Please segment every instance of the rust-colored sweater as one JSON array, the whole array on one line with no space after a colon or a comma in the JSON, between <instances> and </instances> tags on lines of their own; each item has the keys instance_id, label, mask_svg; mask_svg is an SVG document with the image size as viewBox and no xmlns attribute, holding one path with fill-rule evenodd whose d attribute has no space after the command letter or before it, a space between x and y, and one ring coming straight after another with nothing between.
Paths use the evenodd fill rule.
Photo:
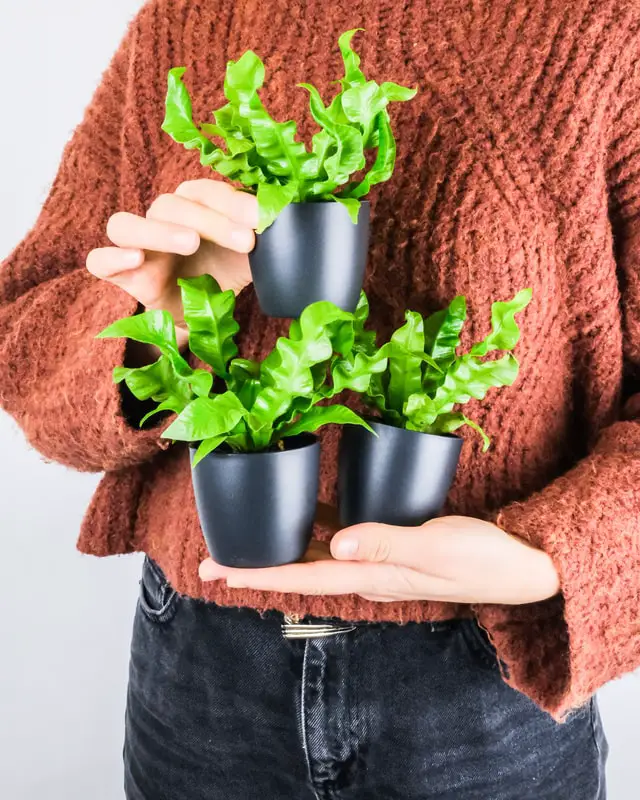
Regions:
<instances>
[{"instance_id":1,"label":"rust-colored sweater","mask_svg":"<svg viewBox=\"0 0 640 800\"><path fill-rule=\"evenodd\" d=\"M0 400L43 456L78 469L106 472L86 515L78 544L81 551L99 556L143 550L157 560L179 592L225 604L364 620L434 620L473 613L489 631L513 685L557 717L586 700L601 684L640 665L640 393L640 308L640 6L623 0L488 0L459 4L444 0L353 0L341 10L320 0L156 0L145 5L131 25L69 145L37 224L0 269ZM267 61L266 101L277 117L301 120L305 138L314 130L306 110L307 95L293 84L312 79L328 97L341 66L336 44L340 32L359 25L367 29L356 41L367 74L420 88L415 100L392 108L399 156L393 179L372 191L372 238L366 285L374 324L384 336L401 323L405 308L431 313L460 292L468 296L471 313L468 341L484 335L491 301L533 286L534 302L522 316L521 375L514 387L496 392L469 410L493 437L493 448L484 456L475 437L466 440L448 511L487 518L549 552L559 570L563 594L546 602L518 607L464 607L428 602L377 604L355 597L290 596L229 589L221 583L201 584L197 569L206 552L195 508L186 449L159 442L159 428L141 431L128 423L110 373L123 359L123 343L93 339L110 321L135 312L137 303L117 288L92 278L83 266L89 249L106 244L106 220L117 209L143 214L155 196L192 177L215 177L161 131L167 70L185 64L198 120L220 104L225 62L251 47ZM263 317L250 288L239 298L242 355L262 358L288 323ZM334 500L338 429L324 432L321 500Z\"/></svg>"}]
</instances>

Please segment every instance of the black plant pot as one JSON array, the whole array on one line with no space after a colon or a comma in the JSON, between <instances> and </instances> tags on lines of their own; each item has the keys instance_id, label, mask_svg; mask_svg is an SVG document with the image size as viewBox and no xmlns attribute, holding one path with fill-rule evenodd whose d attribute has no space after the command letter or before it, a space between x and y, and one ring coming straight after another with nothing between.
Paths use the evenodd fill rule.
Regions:
<instances>
[{"instance_id":1,"label":"black plant pot","mask_svg":"<svg viewBox=\"0 0 640 800\"><path fill-rule=\"evenodd\" d=\"M298 318L306 306L320 300L330 301L347 312L355 310L363 284L369 240L369 202L362 201L357 225L352 222L346 209L336 201L297 203L287 206L270 227L256 237L256 245L249 257L254 286L262 312L271 317Z\"/></svg>"},{"instance_id":2,"label":"black plant pot","mask_svg":"<svg viewBox=\"0 0 640 800\"><path fill-rule=\"evenodd\" d=\"M362 427L345 426L340 447L339 462L339 509L341 525L346 526L363 522L376 522L404 526L418 525L438 515L442 508L456 472L463 439L447 435L433 435L393 427L376 420L367 420L377 434L378 439Z\"/></svg>"},{"instance_id":3,"label":"black plant pot","mask_svg":"<svg viewBox=\"0 0 640 800\"><path fill-rule=\"evenodd\" d=\"M269 567L297 561L304 555L311 538L317 502L320 448L316 436L305 434L283 440L286 449L255 453L212 452L191 470L198 514L210 556L220 564L233 567ZM192 459L196 448L190 449Z\"/></svg>"}]
</instances>

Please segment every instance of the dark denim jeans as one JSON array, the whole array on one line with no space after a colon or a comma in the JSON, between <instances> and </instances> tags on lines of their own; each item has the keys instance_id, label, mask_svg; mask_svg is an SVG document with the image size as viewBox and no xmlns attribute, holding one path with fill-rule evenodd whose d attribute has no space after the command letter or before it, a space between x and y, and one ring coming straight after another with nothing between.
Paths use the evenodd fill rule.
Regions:
<instances>
[{"instance_id":1,"label":"dark denim jeans","mask_svg":"<svg viewBox=\"0 0 640 800\"><path fill-rule=\"evenodd\" d=\"M480 629L470 620L430 624L358 624L351 630L326 638L286 639L282 633L283 615L222 608L176 595L154 563L146 561L134 625L125 742L125 779L127 800L329 800L603 800L606 745L594 700L560 725L501 680L494 653Z\"/></svg>"}]
</instances>

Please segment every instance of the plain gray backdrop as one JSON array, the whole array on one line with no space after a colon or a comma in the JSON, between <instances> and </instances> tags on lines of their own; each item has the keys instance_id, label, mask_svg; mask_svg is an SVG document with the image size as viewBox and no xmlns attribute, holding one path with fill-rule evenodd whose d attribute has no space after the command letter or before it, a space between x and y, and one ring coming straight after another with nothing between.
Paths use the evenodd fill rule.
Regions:
<instances>
[{"instance_id":1,"label":"plain gray backdrop","mask_svg":"<svg viewBox=\"0 0 640 800\"><path fill-rule=\"evenodd\" d=\"M129 638L141 560L138 555L99 560L81 556L74 549L81 517L98 479L49 464L27 446L14 423L0 412L0 530L2 538L0 565L0 798L16 800L123 800L121 753ZM56 171L61 152L121 38L126 25L142 3L138 0L112 0L108 3L85 0L0 0L0 73L3 77L0 129L0 259L4 258L32 226ZM601 694L601 705L611 749L609 768L609 800L635 800L640 796L637 745L640 728L640 682L636 674L610 685Z\"/></svg>"}]
</instances>

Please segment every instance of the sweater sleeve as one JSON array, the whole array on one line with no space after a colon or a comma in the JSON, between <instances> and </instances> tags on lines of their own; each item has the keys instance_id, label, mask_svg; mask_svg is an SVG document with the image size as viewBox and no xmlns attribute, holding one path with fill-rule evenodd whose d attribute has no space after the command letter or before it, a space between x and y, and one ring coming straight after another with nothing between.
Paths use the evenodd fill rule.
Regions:
<instances>
[{"instance_id":1,"label":"sweater sleeve","mask_svg":"<svg viewBox=\"0 0 640 800\"><path fill-rule=\"evenodd\" d=\"M640 70L636 65L635 88L615 93L620 100L612 121L607 170L610 200L610 213L620 284L626 382L620 420L602 431L591 453L567 474L527 500L509 505L498 514L497 524L507 532L521 537L549 553L560 575L561 595L545 602L522 607L480 606L475 609L479 621L496 647L507 681L559 719L583 703L606 682L640 667Z\"/></svg>"},{"instance_id":2,"label":"sweater sleeve","mask_svg":"<svg viewBox=\"0 0 640 800\"><path fill-rule=\"evenodd\" d=\"M124 361L124 341L94 339L96 334L114 320L135 312L138 303L116 287L93 278L84 268L88 250L108 244L105 234L107 220L123 203L140 204L153 173L154 155L143 135L147 120L139 121L145 109L140 100L162 106L162 98L152 98L143 75L145 60L149 61L148 32L142 22L150 12L148 4L134 19L73 136L65 148L61 164L35 226L0 267L0 406L17 420L30 443L46 457L80 470L95 471L119 469L150 459L160 448L158 429L140 430L129 424L123 412L121 390L112 383L112 368ZM122 174L126 161L145 186L123 187Z\"/></svg>"}]
</instances>

